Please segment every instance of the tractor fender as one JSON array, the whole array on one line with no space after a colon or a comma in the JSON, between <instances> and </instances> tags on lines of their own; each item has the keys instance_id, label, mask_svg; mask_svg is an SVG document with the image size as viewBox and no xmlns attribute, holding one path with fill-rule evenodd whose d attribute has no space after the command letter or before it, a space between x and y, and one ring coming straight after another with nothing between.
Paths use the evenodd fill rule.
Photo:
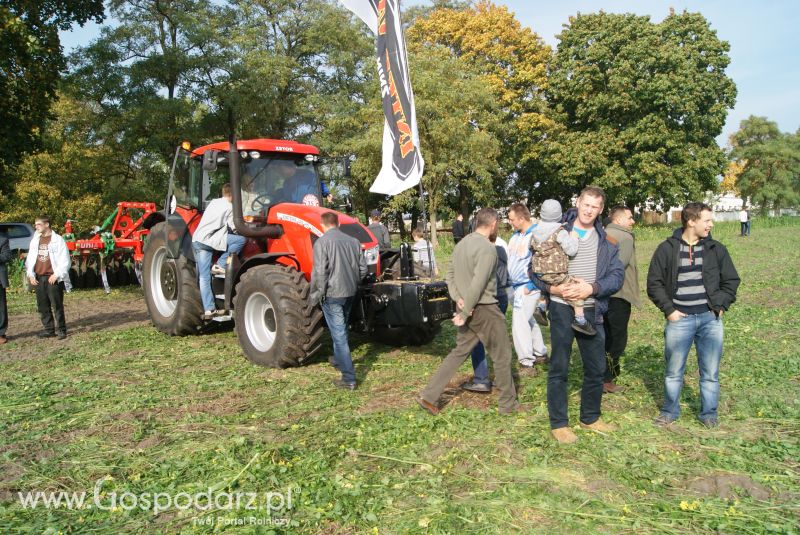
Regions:
<instances>
[{"instance_id":1,"label":"tractor fender","mask_svg":"<svg viewBox=\"0 0 800 535\"><path fill-rule=\"evenodd\" d=\"M300 271L300 264L293 254L288 252L275 252L271 253L263 253L249 257L246 261L237 267L238 259L235 255L231 255L233 270L235 277L227 277L225 283L225 301L226 309L230 310L233 300L235 289L243 274L252 268L261 265L272 264L276 264L279 258L286 258L292 262L296 270Z\"/></svg>"},{"instance_id":2,"label":"tractor fender","mask_svg":"<svg viewBox=\"0 0 800 535\"><path fill-rule=\"evenodd\" d=\"M158 223L166 221L166 217L163 211L157 211L159 212L154 212L148 215L142 223L142 228L149 230Z\"/></svg>"}]
</instances>

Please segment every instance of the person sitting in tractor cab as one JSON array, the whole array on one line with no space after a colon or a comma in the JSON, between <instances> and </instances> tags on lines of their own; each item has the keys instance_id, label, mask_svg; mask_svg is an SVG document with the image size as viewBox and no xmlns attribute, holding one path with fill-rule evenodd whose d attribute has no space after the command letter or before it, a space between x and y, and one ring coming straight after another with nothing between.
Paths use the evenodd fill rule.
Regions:
<instances>
[{"instance_id":1,"label":"person sitting in tractor cab","mask_svg":"<svg viewBox=\"0 0 800 535\"><path fill-rule=\"evenodd\" d=\"M320 206L319 193L317 186L318 179L315 174L309 170L302 167L292 161L286 160L275 160L270 167L275 178L275 182L281 182L282 186L278 197L280 201L315 206Z\"/></svg>"}]
</instances>

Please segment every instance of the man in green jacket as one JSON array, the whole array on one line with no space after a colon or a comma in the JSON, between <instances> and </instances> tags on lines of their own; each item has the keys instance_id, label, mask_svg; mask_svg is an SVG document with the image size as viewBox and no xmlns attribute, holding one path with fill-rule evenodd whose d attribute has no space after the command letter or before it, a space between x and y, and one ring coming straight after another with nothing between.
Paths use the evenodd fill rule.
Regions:
<instances>
[{"instance_id":1,"label":"man in green jacket","mask_svg":"<svg viewBox=\"0 0 800 535\"><path fill-rule=\"evenodd\" d=\"M450 295L455 302L457 310L452 320L458 331L455 348L449 353L417 400L421 407L433 415L439 414L438 400L450 380L478 342L482 342L494 361L495 383L499 393L498 402L500 412L504 414L516 412L520 409L512 376L511 359L511 345L504 316L497 305L496 290L496 273L497 255L495 247L488 238L497 232L498 215L495 209L483 208L475 216L475 231L459 241L453 252L446 278Z\"/></svg>"},{"instance_id":2,"label":"man in green jacket","mask_svg":"<svg viewBox=\"0 0 800 535\"><path fill-rule=\"evenodd\" d=\"M617 385L616 380L620 374L620 359L626 348L628 337L628 327L632 306L640 308L641 300L635 251L635 239L632 231L634 220L632 212L628 207L620 205L612 208L609 212L609 223L605 228L609 240L615 243L619 250L619 259L625 269L623 286L620 291L610 297L608 307L603 323L606 335L605 346L607 357L607 366L604 378L604 393L617 393L623 391L624 387Z\"/></svg>"}]
</instances>

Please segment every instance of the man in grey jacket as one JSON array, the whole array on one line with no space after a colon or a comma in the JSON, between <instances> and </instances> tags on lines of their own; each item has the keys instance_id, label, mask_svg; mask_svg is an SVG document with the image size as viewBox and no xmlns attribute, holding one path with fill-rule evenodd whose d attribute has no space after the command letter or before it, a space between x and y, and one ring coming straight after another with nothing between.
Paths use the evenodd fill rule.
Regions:
<instances>
[{"instance_id":1,"label":"man in grey jacket","mask_svg":"<svg viewBox=\"0 0 800 535\"><path fill-rule=\"evenodd\" d=\"M639 308L641 303L635 248L634 236L632 232L634 221L632 212L628 207L620 205L612 208L609 213L609 223L605 228L609 241L615 242L619 250L619 259L625 271L623 285L621 289L610 297L607 311L604 317L604 326L606 337L605 348L607 356L607 366L604 378L604 393L618 393L625 389L615 383L620 374L620 359L626 348L628 337L628 326L632 306Z\"/></svg>"},{"instance_id":2,"label":"man in grey jacket","mask_svg":"<svg viewBox=\"0 0 800 535\"><path fill-rule=\"evenodd\" d=\"M342 377L334 381L335 387L352 390L356 389L356 378L348 341L348 321L351 309L356 297L359 283L367 274L367 266L358 240L343 233L339 228L338 215L332 211L321 214L321 225L324 233L313 245L313 265L310 287L309 298L313 304L320 304L333 341L335 367L341 372Z\"/></svg>"},{"instance_id":3,"label":"man in grey jacket","mask_svg":"<svg viewBox=\"0 0 800 535\"><path fill-rule=\"evenodd\" d=\"M8 315L6 295L6 288L10 286L7 273L7 264L12 260L13 256L9 243L9 238L4 234L0 234L0 345L7 343L6 333L8 325Z\"/></svg>"},{"instance_id":4,"label":"man in grey jacket","mask_svg":"<svg viewBox=\"0 0 800 535\"><path fill-rule=\"evenodd\" d=\"M475 231L459 241L453 252L447 275L448 292L458 308L451 321L458 329L455 348L448 354L417 400L418 404L432 415L439 414L438 400L450 380L478 342L482 341L494 361L495 381L499 393L498 397L499 411L504 414L518 412L520 409L512 376L511 345L504 316L498 308L496 275L497 251L488 238L497 232L498 214L493 208L482 208L475 216Z\"/></svg>"}]
</instances>

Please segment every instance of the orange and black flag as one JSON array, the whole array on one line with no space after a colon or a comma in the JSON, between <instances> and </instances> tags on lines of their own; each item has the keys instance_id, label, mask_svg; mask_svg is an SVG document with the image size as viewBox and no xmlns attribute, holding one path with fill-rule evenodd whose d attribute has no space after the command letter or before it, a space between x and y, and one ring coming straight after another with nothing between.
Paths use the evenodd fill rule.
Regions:
<instances>
[{"instance_id":1,"label":"orange and black flag","mask_svg":"<svg viewBox=\"0 0 800 535\"><path fill-rule=\"evenodd\" d=\"M424 163L420 150L413 95L408 68L407 54L401 25L399 0L340 0L342 4L364 21L376 35L376 44L379 76L385 121L383 137L382 168L369 191L393 196L419 184L424 170Z\"/></svg>"}]
</instances>

